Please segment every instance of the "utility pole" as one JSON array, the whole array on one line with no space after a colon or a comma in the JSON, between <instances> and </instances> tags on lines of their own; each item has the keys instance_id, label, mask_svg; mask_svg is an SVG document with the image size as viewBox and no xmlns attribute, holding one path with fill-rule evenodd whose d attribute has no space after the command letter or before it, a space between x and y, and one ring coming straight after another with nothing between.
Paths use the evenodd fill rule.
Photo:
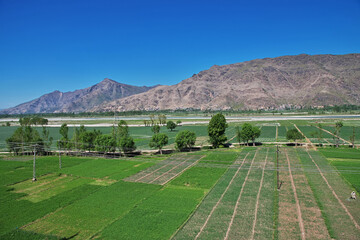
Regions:
<instances>
[{"instance_id":1,"label":"utility pole","mask_svg":"<svg viewBox=\"0 0 360 240\"><path fill-rule=\"evenodd\" d=\"M33 167L33 176L32 180L33 182L37 181L36 176L36 145L34 145L34 152Z\"/></svg>"},{"instance_id":2,"label":"utility pole","mask_svg":"<svg viewBox=\"0 0 360 240\"><path fill-rule=\"evenodd\" d=\"M60 140L59 149L59 169L63 168L62 167L61 162L61 142Z\"/></svg>"},{"instance_id":3,"label":"utility pole","mask_svg":"<svg viewBox=\"0 0 360 240\"><path fill-rule=\"evenodd\" d=\"M277 144L276 156L277 168L277 189L280 189L281 185L279 179L279 155L278 157L279 153L279 148Z\"/></svg>"}]
</instances>

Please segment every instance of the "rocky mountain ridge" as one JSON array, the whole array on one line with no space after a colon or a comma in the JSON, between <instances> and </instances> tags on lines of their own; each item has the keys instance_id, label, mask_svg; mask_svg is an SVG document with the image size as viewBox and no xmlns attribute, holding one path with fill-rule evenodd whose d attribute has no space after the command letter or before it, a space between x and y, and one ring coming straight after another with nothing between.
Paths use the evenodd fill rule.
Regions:
<instances>
[{"instance_id":1,"label":"rocky mountain ridge","mask_svg":"<svg viewBox=\"0 0 360 240\"><path fill-rule=\"evenodd\" d=\"M332 55L312 55L303 54L294 56L283 56L275 58L267 58L220 66L214 65L210 69L202 71L174 85L170 86L139 87L118 83L109 79L105 79L101 82L89 88L64 93L57 91L44 95L39 98L12 108L0 111L3 114L36 113L69 112L81 112L90 111L97 112L110 111L151 110L204 109L220 110L231 109L235 110L254 109L277 109L291 106L296 107L302 107L349 104L360 105L360 54Z\"/></svg>"},{"instance_id":2,"label":"rocky mountain ridge","mask_svg":"<svg viewBox=\"0 0 360 240\"><path fill-rule=\"evenodd\" d=\"M11 108L0 111L3 114L17 114L40 113L72 112L85 112L101 104L106 102L144 92L154 87L140 87L119 83L106 77L104 80L97 84L87 88L73 91L71 92L65 92L55 91L28 102L19 105Z\"/></svg>"},{"instance_id":3,"label":"rocky mountain ridge","mask_svg":"<svg viewBox=\"0 0 360 240\"><path fill-rule=\"evenodd\" d=\"M235 109L277 109L286 106L296 106L300 107L349 104L360 105L360 54L334 55L302 55L260 59L239 63L220 66L214 65L209 69L201 72L175 85L169 86L160 86L143 93L120 99L94 107L91 111L118 111L141 110L184 109L190 108L195 109L209 109L216 110Z\"/></svg>"}]
</instances>

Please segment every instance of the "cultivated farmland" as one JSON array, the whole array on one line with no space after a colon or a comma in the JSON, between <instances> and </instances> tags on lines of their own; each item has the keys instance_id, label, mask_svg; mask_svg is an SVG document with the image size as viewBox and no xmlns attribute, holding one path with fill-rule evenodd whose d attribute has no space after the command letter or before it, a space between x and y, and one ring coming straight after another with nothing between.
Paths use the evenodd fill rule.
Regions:
<instances>
[{"instance_id":1,"label":"cultivated farmland","mask_svg":"<svg viewBox=\"0 0 360 240\"><path fill-rule=\"evenodd\" d=\"M203 150L184 153L174 153L167 155L145 155L128 158L124 157L113 159L62 156L62 166L60 170L57 156L37 157L37 182L31 182L33 165L32 157L22 157L4 156L0 162L0 202L0 239L59 239L63 238L84 239L332 239L357 239L360 234L360 201L348 199L353 190L359 197L360 181L360 153L358 149L345 148L321 147L316 151L301 147L281 146L277 161L275 145L264 145L255 147L241 147ZM262 126L263 134L261 139L284 140L286 130L293 125L283 126ZM301 131L307 136L316 128L312 126L300 126ZM206 138L205 129L198 129L198 134ZM234 128L228 134L228 139L235 133ZM279 170L279 182L277 182L277 170Z\"/></svg>"}]
</instances>

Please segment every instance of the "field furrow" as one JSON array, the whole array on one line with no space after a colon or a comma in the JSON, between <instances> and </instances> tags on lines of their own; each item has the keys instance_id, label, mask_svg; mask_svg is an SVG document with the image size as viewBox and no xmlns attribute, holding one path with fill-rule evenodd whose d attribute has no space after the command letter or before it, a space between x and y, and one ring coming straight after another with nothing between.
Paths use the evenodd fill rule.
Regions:
<instances>
[{"instance_id":1,"label":"field furrow","mask_svg":"<svg viewBox=\"0 0 360 240\"><path fill-rule=\"evenodd\" d=\"M204 223L206 226L206 221L208 221L224 196L227 190L236 177L240 170L245 164L249 165L251 159L254 155L254 151L243 151L238 158L233 164L232 166L238 166L235 168L229 168L205 198L195 212L187 222L177 233L174 237L174 239L195 239L199 233L204 227Z\"/></svg>"},{"instance_id":2,"label":"field furrow","mask_svg":"<svg viewBox=\"0 0 360 240\"><path fill-rule=\"evenodd\" d=\"M298 149L298 153L301 159L308 181L324 217L326 225L329 231L330 237L338 239L357 239L360 234L360 230L358 227L360 219L360 206L359 201L353 201L349 200L350 193L352 190L350 186L344 181L323 156L316 152L310 151L308 152L302 149Z\"/></svg>"},{"instance_id":3,"label":"field furrow","mask_svg":"<svg viewBox=\"0 0 360 240\"><path fill-rule=\"evenodd\" d=\"M167 159L164 164L164 161L150 168L140 172L136 174L125 179L125 181L134 182L139 182L146 183L163 185L182 173L189 168L198 162L203 156L199 155L180 155L181 157Z\"/></svg>"}]
</instances>

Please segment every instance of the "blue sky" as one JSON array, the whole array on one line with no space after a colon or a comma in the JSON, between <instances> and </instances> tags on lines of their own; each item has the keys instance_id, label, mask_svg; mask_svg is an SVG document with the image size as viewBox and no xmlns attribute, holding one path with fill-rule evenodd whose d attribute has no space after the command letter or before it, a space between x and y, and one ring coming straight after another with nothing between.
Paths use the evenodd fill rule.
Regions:
<instances>
[{"instance_id":1,"label":"blue sky","mask_svg":"<svg viewBox=\"0 0 360 240\"><path fill-rule=\"evenodd\" d=\"M226 0L212 1L181 0L153 1L63 0L0 0L0 108L11 107L55 90L70 91L91 86L107 77L123 83L139 86L161 84L172 85L214 65L223 65L260 58L302 54L337 54L360 53L360 0L354 0L292 0L274 1L266 0L230 1Z\"/></svg>"}]
</instances>

